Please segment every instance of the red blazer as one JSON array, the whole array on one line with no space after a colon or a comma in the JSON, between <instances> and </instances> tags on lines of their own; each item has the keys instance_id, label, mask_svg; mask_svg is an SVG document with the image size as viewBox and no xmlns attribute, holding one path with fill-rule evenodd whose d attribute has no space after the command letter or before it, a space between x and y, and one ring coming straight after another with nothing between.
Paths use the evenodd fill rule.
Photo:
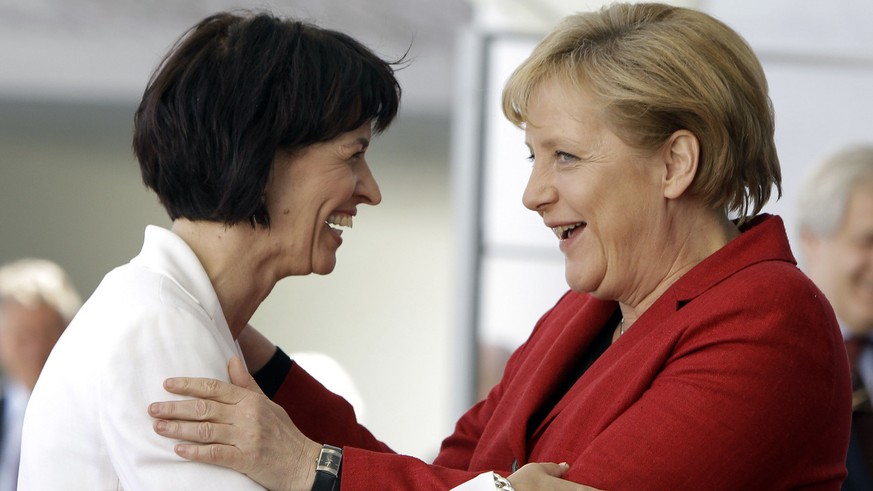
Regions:
<instances>
[{"instance_id":1,"label":"red blazer","mask_svg":"<svg viewBox=\"0 0 873 491\"><path fill-rule=\"evenodd\" d=\"M295 366L275 397L302 431L317 442L344 446L342 490L445 490L489 469L508 474L513 464L544 461L570 463L566 478L601 489L838 489L844 477L851 418L851 386L847 359L834 314L819 290L795 266L780 218L761 215L740 236L687 273L657 300L584 374L528 437L528 421L548 400L551 389L564 380L618 304L569 291L538 323L528 341L513 354L499 383L484 400L468 411L445 441L433 465L394 453L355 421L351 407Z\"/></svg>"}]
</instances>

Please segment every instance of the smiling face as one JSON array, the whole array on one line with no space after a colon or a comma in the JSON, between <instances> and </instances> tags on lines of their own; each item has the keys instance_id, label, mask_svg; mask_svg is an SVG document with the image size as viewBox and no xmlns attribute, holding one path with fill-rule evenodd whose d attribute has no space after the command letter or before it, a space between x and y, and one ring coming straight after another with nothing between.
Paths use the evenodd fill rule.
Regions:
<instances>
[{"instance_id":1,"label":"smiling face","mask_svg":"<svg viewBox=\"0 0 873 491\"><path fill-rule=\"evenodd\" d=\"M369 123L326 142L314 144L294 153L279 152L274 160L272 173L265 191L265 202L270 218L270 227L267 232L273 250L280 263L279 276L331 273L336 263L336 252L342 241L340 227L351 227L359 204L377 205L381 200L381 194L364 156L371 138L371 127Z\"/></svg>"},{"instance_id":2,"label":"smiling face","mask_svg":"<svg viewBox=\"0 0 873 491\"><path fill-rule=\"evenodd\" d=\"M849 330L859 334L873 332L873 181L856 184L849 197L842 225L832 237L819 237L807 234L802 236L804 251L807 257L812 278L822 289L832 304L837 315Z\"/></svg>"},{"instance_id":3,"label":"smiling face","mask_svg":"<svg viewBox=\"0 0 873 491\"><path fill-rule=\"evenodd\" d=\"M525 206L541 215L545 223L557 235L566 260L565 278L572 289L605 298L630 302L651 292L658 280L654 266L664 245L665 203L662 184L664 168L660 163L660 151L648 155L623 143L607 126L605 109L591 94L553 79L539 83L530 100L525 128L526 142L531 151L534 165L523 199Z\"/></svg>"}]
</instances>

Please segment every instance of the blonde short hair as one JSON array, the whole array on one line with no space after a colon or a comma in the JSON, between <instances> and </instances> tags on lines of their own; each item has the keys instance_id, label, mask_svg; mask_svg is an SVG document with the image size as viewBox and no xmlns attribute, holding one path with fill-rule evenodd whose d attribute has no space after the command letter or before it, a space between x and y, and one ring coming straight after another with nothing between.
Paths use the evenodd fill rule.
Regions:
<instances>
[{"instance_id":1,"label":"blonde short hair","mask_svg":"<svg viewBox=\"0 0 873 491\"><path fill-rule=\"evenodd\" d=\"M681 129L691 131L700 141L700 156L697 174L689 191L713 209L735 212L741 222L757 214L769 199L773 186L781 197L781 173L774 140L774 116L766 79L759 61L745 41L728 26L706 14L690 9L651 3L647 4L613 4L598 11L569 15L538 45L530 56L511 76L503 92L503 111L507 118L519 127L525 124L531 94L541 81L555 78L592 93L607 106L607 125L627 144L636 148L653 151L661 147L674 132Z\"/></svg>"},{"instance_id":2,"label":"blonde short hair","mask_svg":"<svg viewBox=\"0 0 873 491\"><path fill-rule=\"evenodd\" d=\"M67 324L72 320L81 305L81 300L69 277L61 267L53 262L42 259L22 259L0 267L0 309L3 301L12 300L26 307L31 308L47 305L54 309Z\"/></svg>"}]
</instances>

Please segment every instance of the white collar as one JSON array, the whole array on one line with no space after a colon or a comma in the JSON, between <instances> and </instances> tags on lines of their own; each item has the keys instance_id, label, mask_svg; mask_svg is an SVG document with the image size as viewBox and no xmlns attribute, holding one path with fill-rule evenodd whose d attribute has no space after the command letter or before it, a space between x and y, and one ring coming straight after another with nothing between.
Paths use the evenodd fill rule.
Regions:
<instances>
[{"instance_id":1,"label":"white collar","mask_svg":"<svg viewBox=\"0 0 873 491\"><path fill-rule=\"evenodd\" d=\"M212 284L198 257L183 239L171 231L154 225L148 225L145 230L145 236L143 246L139 255L132 259L131 263L159 273L167 277L176 284L195 302L200 305L212 321L217 318L224 319L223 312Z\"/></svg>"}]
</instances>

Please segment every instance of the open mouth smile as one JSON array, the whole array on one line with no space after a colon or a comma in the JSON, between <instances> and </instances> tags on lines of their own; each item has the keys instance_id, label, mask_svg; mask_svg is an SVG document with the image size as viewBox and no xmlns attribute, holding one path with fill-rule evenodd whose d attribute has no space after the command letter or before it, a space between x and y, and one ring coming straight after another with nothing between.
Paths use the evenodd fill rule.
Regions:
<instances>
[{"instance_id":1,"label":"open mouth smile","mask_svg":"<svg viewBox=\"0 0 873 491\"><path fill-rule=\"evenodd\" d=\"M578 223L553 227L551 229L558 239L561 240L569 239L574 233L574 229L580 228L580 230L585 227L586 223L584 222L578 222Z\"/></svg>"},{"instance_id":2,"label":"open mouth smile","mask_svg":"<svg viewBox=\"0 0 873 491\"><path fill-rule=\"evenodd\" d=\"M343 230L338 228L339 227L349 228L349 229L353 228L353 218L351 215L341 214L333 214L328 216L325 222L331 229L333 231L339 235L342 235Z\"/></svg>"}]
</instances>

